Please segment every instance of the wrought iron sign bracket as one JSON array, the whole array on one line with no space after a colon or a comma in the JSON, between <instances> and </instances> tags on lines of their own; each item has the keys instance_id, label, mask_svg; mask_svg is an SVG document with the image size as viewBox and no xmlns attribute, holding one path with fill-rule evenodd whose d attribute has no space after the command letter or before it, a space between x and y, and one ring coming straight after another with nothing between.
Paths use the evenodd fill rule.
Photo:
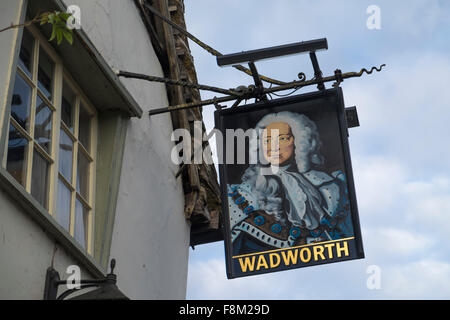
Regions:
<instances>
[{"instance_id":1,"label":"wrought iron sign bracket","mask_svg":"<svg viewBox=\"0 0 450 320\"><path fill-rule=\"evenodd\" d=\"M332 83L332 87L336 88L340 86L340 82L341 84L344 80L342 76L342 71L340 69L336 69L334 73L335 73L336 81L333 85Z\"/></svg>"},{"instance_id":2,"label":"wrought iron sign bracket","mask_svg":"<svg viewBox=\"0 0 450 320\"><path fill-rule=\"evenodd\" d=\"M116 70L117 76L122 77L140 79L150 81L162 82L168 85L177 85L224 94L224 96L214 98L200 101L161 108L153 108L148 112L149 116L180 110L200 107L208 105L214 105L218 110L225 107L220 104L225 102L234 101L232 108L236 107L240 104L242 100L254 99L257 101L267 101L267 96L275 92L293 89L295 91L303 87L313 85L317 85L318 90L322 91L326 89L325 83L334 81L333 85L336 89L346 78L361 77L363 73L371 74L375 70L379 73L386 64L382 64L379 68L373 66L369 71L364 68L357 72L352 72L342 73L340 69L335 70L334 75L324 77L320 68L316 54L320 50L327 50L328 46L326 38L307 41L285 45L225 55L217 56L217 64L220 66L230 65L243 68L240 64L245 62L249 65L254 84L247 86L240 86L230 89L225 89L183 81L177 81L169 79L134 73L126 71ZM279 84L275 86L267 88L264 87L262 81L267 81L265 77L259 75L255 65L256 61L297 53L308 53L314 70L314 77L307 81L306 76L303 72L298 73L299 80Z\"/></svg>"},{"instance_id":3,"label":"wrought iron sign bracket","mask_svg":"<svg viewBox=\"0 0 450 320\"><path fill-rule=\"evenodd\" d=\"M311 51L309 54L312 64L314 72L314 76L315 78L318 82L317 88L322 91L325 90L325 86L322 80L323 80L322 76L322 72L320 69L316 54L316 52L315 51Z\"/></svg>"},{"instance_id":4,"label":"wrought iron sign bracket","mask_svg":"<svg viewBox=\"0 0 450 320\"><path fill-rule=\"evenodd\" d=\"M264 89L263 84L257 70L254 62L252 61L251 60L248 64L250 69L252 73L252 76L254 80L255 84L254 92L253 93L255 97L255 101L266 101L268 100L266 94L264 94Z\"/></svg>"},{"instance_id":5,"label":"wrought iron sign bracket","mask_svg":"<svg viewBox=\"0 0 450 320\"><path fill-rule=\"evenodd\" d=\"M99 288L74 298L80 299L111 300L127 300L128 298L116 287L117 277L114 273L113 274L116 262L115 259L111 259L110 266L111 270L109 274L107 274L105 278L99 279L79 280L79 286L67 290L58 296L58 287L62 285L67 285L69 281L67 280L61 280L58 272L52 267L47 268L44 292L44 300L63 300L72 294L81 290L93 287Z\"/></svg>"},{"instance_id":6,"label":"wrought iron sign bracket","mask_svg":"<svg viewBox=\"0 0 450 320\"><path fill-rule=\"evenodd\" d=\"M220 105L217 101L217 97L215 97L213 98L214 102L213 103L216 109L216 110L220 110L224 108L224 106Z\"/></svg>"},{"instance_id":7,"label":"wrought iron sign bracket","mask_svg":"<svg viewBox=\"0 0 450 320\"><path fill-rule=\"evenodd\" d=\"M221 103L232 101L235 101L232 107L236 107L243 99L249 99L257 97L254 93L254 85L247 86L249 87L241 86L232 90L233 94L192 103L183 104L161 108L151 109L149 112L149 116L157 115L158 114L180 110L194 108L209 105L215 105L216 107ZM368 74L372 74L375 69L379 73L386 64L382 64L379 68L373 66L369 71L364 68L357 72L351 72L343 73L339 70L335 71L335 74L331 76L326 76L319 80L314 78L309 80L304 79L304 78L271 88L264 88L263 94L267 94L292 89L297 89L312 85L318 85L321 83L334 82L333 87L339 86L345 79L357 77L361 77L364 73Z\"/></svg>"}]
</instances>

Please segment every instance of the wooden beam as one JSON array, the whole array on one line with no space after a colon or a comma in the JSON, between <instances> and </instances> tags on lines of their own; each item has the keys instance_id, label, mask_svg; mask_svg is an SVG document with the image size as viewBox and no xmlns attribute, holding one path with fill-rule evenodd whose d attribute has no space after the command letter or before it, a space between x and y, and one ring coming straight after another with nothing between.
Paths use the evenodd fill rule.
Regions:
<instances>
[{"instance_id":1,"label":"wooden beam","mask_svg":"<svg viewBox=\"0 0 450 320\"><path fill-rule=\"evenodd\" d=\"M162 23L162 29L165 41L169 67L169 78L176 80L180 80L180 68L177 55L175 41L173 34L172 27L166 23ZM186 171L185 171L188 184L184 184L184 192L187 193L194 192L198 193L200 189L200 181L199 179L197 165L193 164L189 164ZM188 120L186 110L174 112L172 118L176 124L177 128L184 128L190 131L190 125ZM183 88L180 86L171 86L167 88L170 93L170 101L172 105L175 104L184 103ZM154 7L164 16L170 18L169 8L167 0L158 0L153 2ZM185 213L187 218L189 218L195 206L195 203L198 195L191 195L190 197L186 197L187 202L185 206Z\"/></svg>"}]
</instances>

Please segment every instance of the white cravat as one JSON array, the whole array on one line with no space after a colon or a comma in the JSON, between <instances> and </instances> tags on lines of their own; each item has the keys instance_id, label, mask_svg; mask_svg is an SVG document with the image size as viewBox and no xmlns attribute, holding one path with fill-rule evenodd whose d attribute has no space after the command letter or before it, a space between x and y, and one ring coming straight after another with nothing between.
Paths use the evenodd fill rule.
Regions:
<instances>
[{"instance_id":1,"label":"white cravat","mask_svg":"<svg viewBox=\"0 0 450 320\"><path fill-rule=\"evenodd\" d=\"M312 212L307 213L306 207L306 201L308 200L308 196L304 191L300 184L301 180L298 173L287 171L285 170L290 166L286 166L282 167L274 167L272 171L274 174L280 177L286 194L289 202L290 202L290 209L288 213L287 211L289 221L298 226L300 222L304 222L306 228L311 230L316 228L319 224L319 217Z\"/></svg>"}]
</instances>

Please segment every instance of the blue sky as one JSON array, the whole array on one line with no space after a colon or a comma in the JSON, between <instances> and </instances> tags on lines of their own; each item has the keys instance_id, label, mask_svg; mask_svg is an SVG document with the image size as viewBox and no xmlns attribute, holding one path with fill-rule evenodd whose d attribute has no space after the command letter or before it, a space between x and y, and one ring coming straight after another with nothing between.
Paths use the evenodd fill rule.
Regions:
<instances>
[{"instance_id":1,"label":"blue sky","mask_svg":"<svg viewBox=\"0 0 450 320\"><path fill-rule=\"evenodd\" d=\"M185 0L187 29L194 35L224 54L326 37L330 49L317 53L323 75L331 75L337 67L344 72L356 71L385 63L387 67L382 72L347 80L342 85L346 106L357 105L361 127L350 129L350 145L361 226L366 259L357 260L230 280L226 278L223 242L197 246L190 253L187 299L450 299L450 128L450 91L448 87L450 80L450 2L437 0L390 1L372 1L282 0L278 1L256 0L239 1ZM252 78L232 68L218 68L215 58L191 41L190 46L195 61L199 83L228 88L252 84ZM299 72L305 72L309 80L314 74L307 54L256 63L258 71L262 74L286 81L294 80ZM366 12L368 5L377 5L381 10L381 30L370 30L365 26L369 16ZM381 273L381 289L368 290L366 283L369 276L367 272L370 265L377 265ZM207 129L213 129L213 106L205 106L203 114ZM202 99L212 98L214 94L202 91Z\"/></svg>"}]
</instances>

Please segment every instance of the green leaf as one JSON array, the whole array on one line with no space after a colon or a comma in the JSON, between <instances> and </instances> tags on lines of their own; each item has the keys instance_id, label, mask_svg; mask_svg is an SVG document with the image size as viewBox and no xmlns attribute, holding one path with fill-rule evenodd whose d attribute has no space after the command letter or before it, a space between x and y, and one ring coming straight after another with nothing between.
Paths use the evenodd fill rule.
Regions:
<instances>
[{"instance_id":1,"label":"green leaf","mask_svg":"<svg viewBox=\"0 0 450 320\"><path fill-rule=\"evenodd\" d=\"M59 28L57 28L56 31L57 44L59 45L62 42L63 38L63 30Z\"/></svg>"},{"instance_id":2,"label":"green leaf","mask_svg":"<svg viewBox=\"0 0 450 320\"><path fill-rule=\"evenodd\" d=\"M63 30L63 33L64 37L67 41L69 43L72 45L73 44L73 40L72 31L70 30Z\"/></svg>"},{"instance_id":3,"label":"green leaf","mask_svg":"<svg viewBox=\"0 0 450 320\"><path fill-rule=\"evenodd\" d=\"M67 13L63 13L56 11L54 13L50 13L46 15L44 14L41 20L41 24L47 22L52 25L52 32L51 36L49 40L50 42L56 38L58 46L64 40L62 39L66 39L69 44L73 45L73 36L72 31L67 26L66 20L73 14Z\"/></svg>"},{"instance_id":4,"label":"green leaf","mask_svg":"<svg viewBox=\"0 0 450 320\"><path fill-rule=\"evenodd\" d=\"M56 34L56 29L57 29L56 25L53 25L52 28L52 33L50 38L49 41L51 41L55 38Z\"/></svg>"},{"instance_id":5,"label":"green leaf","mask_svg":"<svg viewBox=\"0 0 450 320\"><path fill-rule=\"evenodd\" d=\"M53 24L54 24L55 15L52 13L51 13L47 16L48 20L48 23Z\"/></svg>"},{"instance_id":6,"label":"green leaf","mask_svg":"<svg viewBox=\"0 0 450 320\"><path fill-rule=\"evenodd\" d=\"M40 25L42 25L48 23L48 14L43 14L41 17Z\"/></svg>"},{"instance_id":7,"label":"green leaf","mask_svg":"<svg viewBox=\"0 0 450 320\"><path fill-rule=\"evenodd\" d=\"M64 12L62 13L60 13L59 16L60 16L62 20L67 21L67 19L73 14Z\"/></svg>"},{"instance_id":8,"label":"green leaf","mask_svg":"<svg viewBox=\"0 0 450 320\"><path fill-rule=\"evenodd\" d=\"M58 29L62 29L63 30L67 29L66 23L65 22L60 20L60 21L55 22L55 26L56 25Z\"/></svg>"}]
</instances>

